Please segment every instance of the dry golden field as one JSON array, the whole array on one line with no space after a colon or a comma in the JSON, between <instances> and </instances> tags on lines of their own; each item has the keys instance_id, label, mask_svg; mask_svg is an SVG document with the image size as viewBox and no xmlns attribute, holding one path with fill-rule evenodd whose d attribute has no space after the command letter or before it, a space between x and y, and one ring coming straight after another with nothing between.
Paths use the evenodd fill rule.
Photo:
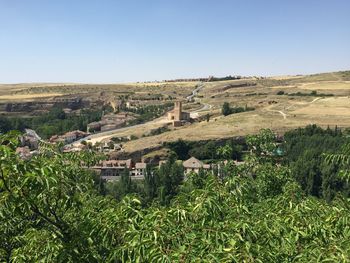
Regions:
<instances>
[{"instance_id":1,"label":"dry golden field","mask_svg":"<svg viewBox=\"0 0 350 263\"><path fill-rule=\"evenodd\" d=\"M116 95L121 95L126 94L131 95L136 94L161 94L166 96L179 97L177 98L188 96L198 83L199 82L173 82L169 83L161 82L155 83L137 83L115 84L73 84L69 83L59 84L47 84L43 83L25 84L0 84L0 96L4 96L1 99L10 101L24 99L28 99L32 98L34 100L41 97L53 97L59 95L65 95L94 96L98 96L103 92L107 92Z\"/></svg>"},{"instance_id":2,"label":"dry golden field","mask_svg":"<svg viewBox=\"0 0 350 263\"><path fill-rule=\"evenodd\" d=\"M158 146L167 141L173 141L178 139L193 140L199 140L216 139L249 134L258 132L261 128L270 128L279 133L295 128L305 126L309 124L317 124L324 127L328 126L350 127L350 71L342 72L318 74L306 76L286 76L263 78L252 77L238 80L210 82L202 83L203 87L195 97L195 102L184 104L184 109L191 112L205 107L194 114L199 115L210 114L210 121L197 122L177 128L156 136L142 137L151 130L163 126L166 121L165 118L148 123L112 132L107 135L96 136L92 139L93 143L116 136L122 137L134 135L140 138L123 144L127 153L142 149ZM132 96L159 94L170 96L179 99L185 99L200 82L157 82L150 83L108 84L101 85L87 84L54 84L46 85L42 84L26 85L0 86L0 99L6 99L10 101L16 99L39 98L62 95L97 96L102 92L107 92L111 94L132 94ZM231 115L225 117L221 115L221 107L224 102L229 102L232 107L237 106L243 107L247 106L256 108L255 110ZM283 95L276 95L284 91ZM313 91L318 93L309 94Z\"/></svg>"},{"instance_id":3,"label":"dry golden field","mask_svg":"<svg viewBox=\"0 0 350 263\"><path fill-rule=\"evenodd\" d=\"M324 82L306 83L301 85L301 88L305 89L314 90L328 90L332 91L333 90L350 90L350 81L328 81Z\"/></svg>"},{"instance_id":4,"label":"dry golden field","mask_svg":"<svg viewBox=\"0 0 350 263\"><path fill-rule=\"evenodd\" d=\"M216 139L256 133L263 128L270 128L279 133L295 128L305 126L309 124L315 124L325 127L329 126L350 127L350 99L349 74L341 75L342 73L328 73L323 75L309 76L302 77L298 76L286 77L275 79L259 80L251 78L242 80L227 81L206 83L204 87L199 93L196 100L211 106L209 111L200 112L200 116L208 113L212 115L211 120L184 126L156 136L140 138L125 144L125 151L130 152L142 149L158 146L167 141L173 141L178 139L193 140L199 140ZM221 115L221 106L226 100L232 106L247 106L255 107L255 111L233 114L225 117ZM301 92L307 94L314 90L320 93L335 95L331 97L318 96L300 96L276 95L280 90L286 93L294 93ZM254 83L254 86L238 86L246 83ZM129 134L137 135L138 131L128 130ZM232 88L227 87L232 84Z\"/></svg>"},{"instance_id":5,"label":"dry golden field","mask_svg":"<svg viewBox=\"0 0 350 263\"><path fill-rule=\"evenodd\" d=\"M33 100L41 98L47 98L61 96L64 94L56 93L45 93L37 94L33 93L35 94L22 94L4 95L0 95L0 101L16 101L29 100Z\"/></svg>"}]
</instances>

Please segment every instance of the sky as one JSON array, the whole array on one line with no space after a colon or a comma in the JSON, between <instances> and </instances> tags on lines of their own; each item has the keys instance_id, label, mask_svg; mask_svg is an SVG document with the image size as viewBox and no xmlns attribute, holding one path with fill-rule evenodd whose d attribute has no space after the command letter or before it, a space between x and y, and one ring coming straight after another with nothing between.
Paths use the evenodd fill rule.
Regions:
<instances>
[{"instance_id":1,"label":"sky","mask_svg":"<svg viewBox=\"0 0 350 263\"><path fill-rule=\"evenodd\" d=\"M350 70L350 0L344 0L96 0L0 0L0 83L51 82L107 83L162 80L167 79L235 75L251 76L255 75L264 76L314 73L344 70Z\"/></svg>"}]
</instances>

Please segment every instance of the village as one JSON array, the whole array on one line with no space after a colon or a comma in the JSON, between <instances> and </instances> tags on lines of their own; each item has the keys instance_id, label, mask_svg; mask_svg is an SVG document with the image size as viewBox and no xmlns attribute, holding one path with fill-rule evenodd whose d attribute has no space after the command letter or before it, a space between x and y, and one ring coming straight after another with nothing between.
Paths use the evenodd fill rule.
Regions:
<instances>
[{"instance_id":1,"label":"village","mask_svg":"<svg viewBox=\"0 0 350 263\"><path fill-rule=\"evenodd\" d=\"M316 1L158 1L74 1L0 1L1 42L0 52L0 262L22 263L27 262L107 263L200 262L289 262L350 263L350 0Z\"/></svg>"},{"instance_id":2,"label":"village","mask_svg":"<svg viewBox=\"0 0 350 263\"><path fill-rule=\"evenodd\" d=\"M93 114L93 112L83 113L88 109L99 110L92 121L85 123L81 129L72 129L62 133L57 133L43 139L32 129L26 129L22 137L21 144L17 151L23 159L29 159L39 152L41 142L59 146L63 153L78 153L82 151L89 151L102 156L104 160L89 168L99 175L101 179L107 182L119 180L124 171L128 170L131 178L136 180L143 179L148 168L160 167L168 160L170 153L168 148L163 145L169 142L179 140L206 141L217 140L221 138L243 138L249 129L253 132L257 132L259 128L255 118L268 118L263 122L285 126L294 122L294 118L305 115L286 114L290 108L312 105L336 98L329 99L318 97L309 99L308 96L318 96L317 92L313 92L304 96L295 97L306 101L294 105L295 98L289 98L285 92L275 91L273 87L268 87L271 96L264 98L264 93L249 93L249 90L266 90L270 82L274 85L281 85L279 80L267 80L263 78L247 78L243 80L239 77L233 77L229 76L212 84L215 78L197 80L189 85L186 81L180 82L149 83L137 84L140 90L149 89L153 92L141 92L137 90L128 93L129 88L118 94L109 87L103 87L100 93L80 94L73 98L63 97L48 100L41 103L6 103L3 110L10 114L18 114L22 111L27 111L31 113L47 113L60 106L63 113L58 112L58 119L62 113L69 119ZM184 169L184 175L193 172L197 173L201 170L213 170L218 169L218 162L213 158L203 158L199 155L189 154L178 161ZM181 89L174 91L173 87L168 87L169 83L181 83ZM157 86L152 85L163 85L164 93L153 90ZM234 107L225 101L230 97L235 100ZM235 164L239 165L243 161L236 159ZM297 94L294 89L288 87L293 94ZM246 124L250 124L244 129L239 127ZM222 109L227 105L226 113ZM306 119L306 125L311 120Z\"/></svg>"},{"instance_id":3,"label":"village","mask_svg":"<svg viewBox=\"0 0 350 263\"><path fill-rule=\"evenodd\" d=\"M134 180L144 179L148 166L155 167L159 167L167 161L166 159L158 159L151 161L143 156L131 156L123 155L123 142L132 140L133 138L129 136L118 138L113 137L103 140L93 145L89 141L91 136L95 136L120 129L127 126L127 123L136 118L129 112L120 112L116 113L109 113L102 116L100 121L89 123L86 131L74 130L61 135L56 135L52 136L46 141L42 140L38 134L33 130L27 128L21 138L21 147L17 147L17 153L24 159L29 159L34 155L38 154L41 142L60 146L63 152L79 152L83 150L89 150L105 156L105 160L101 161L88 169L95 172L99 175L101 179L107 182L112 181L119 180L125 170L129 171L130 178ZM191 118L191 113L183 111L182 105L182 101L174 101L174 107L163 116L164 127L180 127L184 125L188 125L195 121L199 121L198 114L195 118ZM192 156L188 160L181 162L185 175L192 172L197 173L201 170L213 170L216 164L207 164ZM132 104L127 104L129 108Z\"/></svg>"}]
</instances>

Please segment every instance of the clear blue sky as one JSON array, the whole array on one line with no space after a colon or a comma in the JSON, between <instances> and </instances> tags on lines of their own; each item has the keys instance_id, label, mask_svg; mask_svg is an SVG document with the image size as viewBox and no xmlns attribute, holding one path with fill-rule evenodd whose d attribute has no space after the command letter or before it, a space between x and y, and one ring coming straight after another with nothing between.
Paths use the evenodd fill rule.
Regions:
<instances>
[{"instance_id":1,"label":"clear blue sky","mask_svg":"<svg viewBox=\"0 0 350 263\"><path fill-rule=\"evenodd\" d=\"M171 0L110 0L0 0L0 83L39 82L84 82L105 83L129 81L157 80L177 78L232 75L274 75L314 73L350 69L350 0Z\"/></svg>"}]
</instances>

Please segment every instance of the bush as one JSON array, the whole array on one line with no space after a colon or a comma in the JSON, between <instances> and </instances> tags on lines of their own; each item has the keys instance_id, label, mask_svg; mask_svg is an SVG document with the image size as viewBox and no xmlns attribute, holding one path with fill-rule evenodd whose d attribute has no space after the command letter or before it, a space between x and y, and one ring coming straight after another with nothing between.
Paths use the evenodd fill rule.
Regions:
<instances>
[{"instance_id":1,"label":"bush","mask_svg":"<svg viewBox=\"0 0 350 263\"><path fill-rule=\"evenodd\" d=\"M232 114L255 110L256 109L252 107L248 107L247 104L244 108L242 107L230 107L228 102L224 102L223 106L222 107L222 114L225 116Z\"/></svg>"},{"instance_id":2,"label":"bush","mask_svg":"<svg viewBox=\"0 0 350 263\"><path fill-rule=\"evenodd\" d=\"M137 136L133 135L131 135L130 138L130 140L137 140L139 138Z\"/></svg>"},{"instance_id":3,"label":"bush","mask_svg":"<svg viewBox=\"0 0 350 263\"><path fill-rule=\"evenodd\" d=\"M222 114L225 116L229 115L230 113L231 115L231 109L228 102L224 102L223 106L222 107Z\"/></svg>"}]
</instances>

